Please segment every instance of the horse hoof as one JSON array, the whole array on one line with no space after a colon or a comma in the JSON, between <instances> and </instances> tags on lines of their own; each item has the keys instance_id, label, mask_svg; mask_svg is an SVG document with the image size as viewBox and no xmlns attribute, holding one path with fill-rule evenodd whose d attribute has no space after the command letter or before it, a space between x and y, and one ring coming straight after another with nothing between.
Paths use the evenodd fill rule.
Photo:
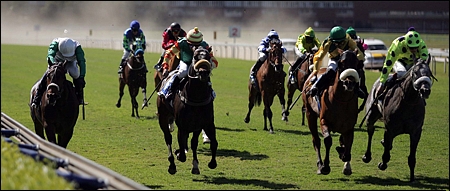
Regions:
<instances>
[{"instance_id":1,"label":"horse hoof","mask_svg":"<svg viewBox=\"0 0 450 191\"><path fill-rule=\"evenodd\" d=\"M217 162L215 160L211 160L213 161L209 162L208 167L211 169L215 169L217 166Z\"/></svg>"},{"instance_id":2,"label":"horse hoof","mask_svg":"<svg viewBox=\"0 0 450 191\"><path fill-rule=\"evenodd\" d=\"M179 149L178 149L176 150L175 151L175 155L177 156L177 160L179 160L181 162L185 162L186 160L186 155L185 154L187 153L183 152L183 154L181 153Z\"/></svg>"},{"instance_id":3,"label":"horse hoof","mask_svg":"<svg viewBox=\"0 0 450 191\"><path fill-rule=\"evenodd\" d=\"M274 134L274 132L271 128L269 132L270 134Z\"/></svg>"},{"instance_id":4,"label":"horse hoof","mask_svg":"<svg viewBox=\"0 0 450 191\"><path fill-rule=\"evenodd\" d=\"M384 147L384 140L383 138L380 142Z\"/></svg>"},{"instance_id":5,"label":"horse hoof","mask_svg":"<svg viewBox=\"0 0 450 191\"><path fill-rule=\"evenodd\" d=\"M197 168L192 168L191 173L194 174L200 174L200 170Z\"/></svg>"},{"instance_id":6,"label":"horse hoof","mask_svg":"<svg viewBox=\"0 0 450 191\"><path fill-rule=\"evenodd\" d=\"M282 117L281 120L284 121L288 122L288 118L286 117Z\"/></svg>"},{"instance_id":7,"label":"horse hoof","mask_svg":"<svg viewBox=\"0 0 450 191\"><path fill-rule=\"evenodd\" d=\"M176 174L177 170L176 169L172 169L170 168L169 167L168 172L172 175Z\"/></svg>"},{"instance_id":8,"label":"horse hoof","mask_svg":"<svg viewBox=\"0 0 450 191\"><path fill-rule=\"evenodd\" d=\"M118 108L122 107L121 106L121 104L117 103L116 106Z\"/></svg>"},{"instance_id":9,"label":"horse hoof","mask_svg":"<svg viewBox=\"0 0 450 191\"><path fill-rule=\"evenodd\" d=\"M321 169L320 170L320 174L327 175L331 172L331 170L329 166L325 166Z\"/></svg>"},{"instance_id":10,"label":"horse hoof","mask_svg":"<svg viewBox=\"0 0 450 191\"><path fill-rule=\"evenodd\" d=\"M379 169L384 171L387 167L387 164L380 162L378 165L378 167Z\"/></svg>"},{"instance_id":11,"label":"horse hoof","mask_svg":"<svg viewBox=\"0 0 450 191\"><path fill-rule=\"evenodd\" d=\"M249 123L250 119L249 118L245 118L244 121L245 123Z\"/></svg>"},{"instance_id":12,"label":"horse hoof","mask_svg":"<svg viewBox=\"0 0 450 191\"><path fill-rule=\"evenodd\" d=\"M352 174L352 170L350 169L344 169L343 172L344 175L351 175Z\"/></svg>"},{"instance_id":13,"label":"horse hoof","mask_svg":"<svg viewBox=\"0 0 450 191\"><path fill-rule=\"evenodd\" d=\"M362 158L363 162L368 163L370 162L372 158L371 159L371 154L365 154Z\"/></svg>"}]
</instances>

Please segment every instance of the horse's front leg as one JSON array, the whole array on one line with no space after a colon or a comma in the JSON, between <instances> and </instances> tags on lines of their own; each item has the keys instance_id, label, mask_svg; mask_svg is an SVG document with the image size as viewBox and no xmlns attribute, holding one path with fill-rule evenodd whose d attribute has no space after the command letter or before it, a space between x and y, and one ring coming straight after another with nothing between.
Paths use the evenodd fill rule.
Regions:
<instances>
[{"instance_id":1,"label":"horse's front leg","mask_svg":"<svg viewBox=\"0 0 450 191\"><path fill-rule=\"evenodd\" d=\"M187 144L188 134L189 134L187 131L183 130L183 127L179 127L178 130L177 140L178 140L179 149L175 151L176 156L177 154L177 159L181 162L185 162L186 160L186 152L183 152L187 150Z\"/></svg>"},{"instance_id":2,"label":"horse's front leg","mask_svg":"<svg viewBox=\"0 0 450 191\"><path fill-rule=\"evenodd\" d=\"M347 133L343 134L341 134L339 138L340 146L337 146L336 149L339 155L339 158L344 162L344 166L343 171L342 171L344 175L351 175L352 173L351 164L350 166L351 156L351 152L354 135L353 131L348 131Z\"/></svg>"},{"instance_id":3,"label":"horse's front leg","mask_svg":"<svg viewBox=\"0 0 450 191\"><path fill-rule=\"evenodd\" d=\"M330 149L332 145L332 138L329 132L328 127L322 118L321 120L320 118L322 134L324 138L324 143L326 151L325 155L324 164L323 168L320 170L320 174L327 175L331 172L331 169L329 165L330 162L329 157L330 153Z\"/></svg>"},{"instance_id":4,"label":"horse's front leg","mask_svg":"<svg viewBox=\"0 0 450 191\"><path fill-rule=\"evenodd\" d=\"M378 168L381 170L385 170L387 168L387 164L390 160L391 156L390 154L390 150L392 149L393 136L389 130L386 130L384 133L384 137L382 141L381 142L384 147L384 151L382 157L382 162L378 164ZM391 127L386 127L386 129L389 129Z\"/></svg>"},{"instance_id":5,"label":"horse's front leg","mask_svg":"<svg viewBox=\"0 0 450 191\"><path fill-rule=\"evenodd\" d=\"M44 122L44 127L46 136L48 141L52 143L57 144L56 138L55 125L52 123L50 123Z\"/></svg>"},{"instance_id":6,"label":"horse's front leg","mask_svg":"<svg viewBox=\"0 0 450 191\"><path fill-rule=\"evenodd\" d=\"M167 124L168 119L167 118L167 114L165 115L158 115L158 118L160 129L163 131L164 137L165 142L168 149L168 160L170 164L168 170L169 173L173 175L174 174L177 172L175 163L175 159L172 150L172 136L168 129L167 130L168 122Z\"/></svg>"},{"instance_id":7,"label":"horse's front leg","mask_svg":"<svg viewBox=\"0 0 450 191\"><path fill-rule=\"evenodd\" d=\"M191 173L194 174L200 174L199 166L198 165L199 163L197 154L198 142L198 138L201 131L202 130L198 130L193 132L193 137L191 139L191 146L193 155L192 168Z\"/></svg>"},{"instance_id":8,"label":"horse's front leg","mask_svg":"<svg viewBox=\"0 0 450 191\"><path fill-rule=\"evenodd\" d=\"M415 180L414 173L416 162L416 155L417 147L421 137L422 130L420 130L415 133L417 134L410 134L410 153L408 157L408 164L410 171L410 182L414 182Z\"/></svg>"},{"instance_id":9,"label":"horse's front leg","mask_svg":"<svg viewBox=\"0 0 450 191\"><path fill-rule=\"evenodd\" d=\"M205 132L208 137L209 137L211 142L210 141L211 159L209 163L208 162L208 167L211 169L215 169L217 166L216 158L216 154L218 146L218 142L216 138L216 128L214 122L212 124L207 127L210 129L205 129Z\"/></svg>"},{"instance_id":10,"label":"horse's front leg","mask_svg":"<svg viewBox=\"0 0 450 191\"><path fill-rule=\"evenodd\" d=\"M130 116L135 117L137 118L135 119L139 119L140 117L138 113L138 103L136 99L136 96L132 96L131 98L132 108L132 115ZM135 114L136 112L136 116Z\"/></svg>"},{"instance_id":11,"label":"horse's front leg","mask_svg":"<svg viewBox=\"0 0 450 191\"><path fill-rule=\"evenodd\" d=\"M144 86L142 89L143 99L143 101L142 108L147 107L148 107L148 103L146 95L146 89Z\"/></svg>"},{"instance_id":12,"label":"horse's front leg","mask_svg":"<svg viewBox=\"0 0 450 191\"><path fill-rule=\"evenodd\" d=\"M272 134L274 133L273 128L272 120L273 114L270 107L273 103L274 96L273 96L270 98L264 97L264 106L265 104L264 111L264 130L268 130ZM269 121L270 128L268 129L267 128L267 118Z\"/></svg>"}]
</instances>

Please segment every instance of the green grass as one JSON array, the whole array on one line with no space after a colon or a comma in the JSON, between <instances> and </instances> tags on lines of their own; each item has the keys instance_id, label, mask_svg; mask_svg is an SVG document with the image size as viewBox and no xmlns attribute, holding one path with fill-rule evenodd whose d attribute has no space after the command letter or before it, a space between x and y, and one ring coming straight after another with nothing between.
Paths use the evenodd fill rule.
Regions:
<instances>
[{"instance_id":1,"label":"green grass","mask_svg":"<svg viewBox=\"0 0 450 191\"><path fill-rule=\"evenodd\" d=\"M139 111L142 119L131 118L131 101L126 89L121 108L115 107L118 97L118 88L117 69L122 52L118 50L94 49L85 49L87 64L85 98L89 105L85 106L86 119L82 120L81 113L72 139L67 148L72 151L121 174L152 189L169 190L190 189L201 190L270 189L335 190L422 190L449 189L449 74L443 72L443 63L438 63L436 74L438 82L434 82L432 92L427 102L425 119L422 136L417 152L416 183L409 183L409 169L407 163L409 152L409 135L400 135L395 139L388 168L384 171L378 170L377 165L381 160L383 149L379 142L383 136L382 123L377 122L372 147L373 160L367 164L361 160L367 145L367 134L364 127L360 129L356 128L352 154L353 175L349 176L342 175L343 162L339 158L334 148L338 143L338 134L333 134L333 148L331 152L331 173L327 175L316 175L316 155L312 145L310 132L306 126L301 126L301 100L293 107L288 123L281 121L281 108L277 97L272 107L274 115L273 122L275 135L263 130L263 107L255 107L252 112L250 124L246 124L243 120L247 112L248 96L247 86L249 70L254 62L223 58L219 58L219 67L213 71L212 82L217 95L215 102L215 121L219 143L216 169L209 169L207 165L210 159L209 145L199 145L199 158L201 175L190 174L192 155L191 151L187 154L188 160L184 163L176 161L178 172L174 175L168 174L167 148L155 114L156 110L156 95L151 98L149 107ZM30 88L45 72L47 47L8 45L1 45L1 111L30 129L34 130L28 106ZM368 88L379 76L379 71L366 71ZM149 70L147 96L154 90L153 78L154 70ZM146 61L150 67L157 61L159 54L146 54ZM173 147L178 148L175 131ZM358 126L363 117L363 112L358 115ZM137 98L141 105L143 99L141 92Z\"/></svg>"}]
</instances>

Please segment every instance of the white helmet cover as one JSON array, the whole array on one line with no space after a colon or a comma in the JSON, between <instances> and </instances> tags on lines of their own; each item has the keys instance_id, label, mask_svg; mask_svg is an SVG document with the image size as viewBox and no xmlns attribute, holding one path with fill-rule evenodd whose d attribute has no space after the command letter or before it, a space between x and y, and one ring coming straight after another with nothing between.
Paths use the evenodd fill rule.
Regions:
<instances>
[{"instance_id":1,"label":"white helmet cover","mask_svg":"<svg viewBox=\"0 0 450 191\"><path fill-rule=\"evenodd\" d=\"M64 57L71 57L75 55L76 43L76 42L69 38L60 38L58 48L61 53Z\"/></svg>"}]
</instances>

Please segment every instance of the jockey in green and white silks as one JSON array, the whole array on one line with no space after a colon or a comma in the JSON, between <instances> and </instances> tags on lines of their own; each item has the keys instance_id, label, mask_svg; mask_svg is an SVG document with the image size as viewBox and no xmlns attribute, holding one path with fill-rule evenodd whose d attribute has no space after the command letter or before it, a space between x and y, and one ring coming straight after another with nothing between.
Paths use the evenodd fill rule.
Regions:
<instances>
[{"instance_id":1,"label":"jockey in green and white silks","mask_svg":"<svg viewBox=\"0 0 450 191\"><path fill-rule=\"evenodd\" d=\"M65 68L66 70L73 79L73 83L74 83L78 100L81 105L83 102L83 97L82 93L86 83L84 79L86 72L86 64L85 55L83 50L79 42L75 40L68 38L55 38L49 46L48 50L47 59L50 60L47 70L41 78L38 86L36 95L32 101L32 105L31 106L35 108L39 103L46 88L45 83L47 72L50 66L57 62L62 62L67 61Z\"/></svg>"}]
</instances>

